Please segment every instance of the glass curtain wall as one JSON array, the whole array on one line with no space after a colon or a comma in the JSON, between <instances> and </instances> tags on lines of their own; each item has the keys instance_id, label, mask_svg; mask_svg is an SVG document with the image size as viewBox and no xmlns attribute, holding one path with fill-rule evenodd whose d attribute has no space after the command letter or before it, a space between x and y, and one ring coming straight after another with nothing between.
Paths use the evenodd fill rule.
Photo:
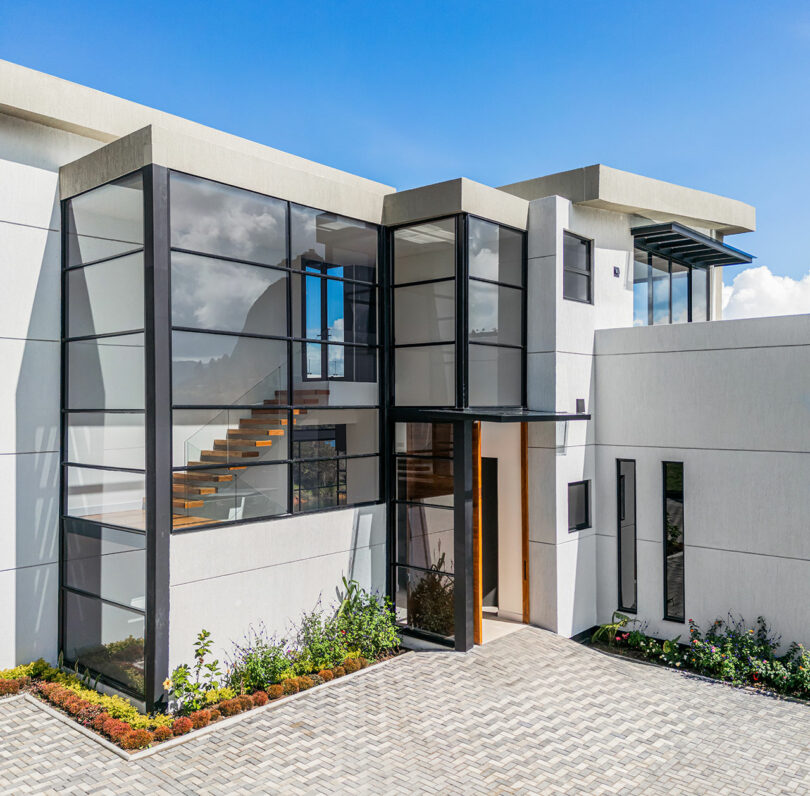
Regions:
<instances>
[{"instance_id":1,"label":"glass curtain wall","mask_svg":"<svg viewBox=\"0 0 810 796\"><path fill-rule=\"evenodd\" d=\"M468 404L475 407L518 407L523 405L523 363L525 358L524 319L524 296L525 282L523 249L524 233L470 216L468 222L468 379Z\"/></svg>"},{"instance_id":2,"label":"glass curtain wall","mask_svg":"<svg viewBox=\"0 0 810 796\"><path fill-rule=\"evenodd\" d=\"M179 529L376 502L379 498L379 405L377 311L378 228L373 225L187 175L170 174L173 451L173 527Z\"/></svg>"},{"instance_id":3,"label":"glass curtain wall","mask_svg":"<svg viewBox=\"0 0 810 796\"><path fill-rule=\"evenodd\" d=\"M63 204L63 438L62 451L63 469L60 645L66 663L101 674L102 680L143 699L145 692L146 522L144 243L144 185L140 172L72 198Z\"/></svg>"},{"instance_id":4,"label":"glass curtain wall","mask_svg":"<svg viewBox=\"0 0 810 796\"><path fill-rule=\"evenodd\" d=\"M453 425L448 423L396 423L394 427L394 471L396 483L392 510L396 528L395 599L397 620L402 626L448 639L454 638L454 486Z\"/></svg>"},{"instance_id":5,"label":"glass curtain wall","mask_svg":"<svg viewBox=\"0 0 810 796\"><path fill-rule=\"evenodd\" d=\"M706 268L693 267L675 260L662 257L640 249L634 249L634 326L659 325L703 321L708 320L709 284L709 272Z\"/></svg>"}]
</instances>

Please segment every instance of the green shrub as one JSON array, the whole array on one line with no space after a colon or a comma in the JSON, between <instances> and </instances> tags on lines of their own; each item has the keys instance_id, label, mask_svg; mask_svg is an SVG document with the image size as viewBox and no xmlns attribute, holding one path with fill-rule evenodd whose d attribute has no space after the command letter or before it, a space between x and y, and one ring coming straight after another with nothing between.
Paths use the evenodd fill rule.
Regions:
<instances>
[{"instance_id":1,"label":"green shrub","mask_svg":"<svg viewBox=\"0 0 810 796\"><path fill-rule=\"evenodd\" d=\"M347 581L344 576L343 581L345 592L337 613L338 629L343 633L346 647L358 657L374 658L399 646L400 638L390 600L386 597L382 598L361 588L355 580Z\"/></svg>"},{"instance_id":2,"label":"green shrub","mask_svg":"<svg viewBox=\"0 0 810 796\"><path fill-rule=\"evenodd\" d=\"M258 630L251 627L241 644L235 644L229 675L229 681L234 690L250 692L264 690L270 685L279 683L286 676L293 676L293 655L285 640L278 640L268 635L264 626L260 625Z\"/></svg>"},{"instance_id":3,"label":"green shrub","mask_svg":"<svg viewBox=\"0 0 810 796\"><path fill-rule=\"evenodd\" d=\"M346 633L336 616L330 616L318 608L312 612L303 614L297 629L296 644L300 657L307 661L308 671L313 671L334 666L342 662L348 653L348 648L346 642Z\"/></svg>"}]
</instances>

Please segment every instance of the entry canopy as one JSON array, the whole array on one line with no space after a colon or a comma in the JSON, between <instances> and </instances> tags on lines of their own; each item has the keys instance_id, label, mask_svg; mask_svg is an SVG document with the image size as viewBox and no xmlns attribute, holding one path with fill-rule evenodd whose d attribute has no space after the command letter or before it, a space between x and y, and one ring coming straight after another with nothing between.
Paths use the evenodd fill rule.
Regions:
<instances>
[{"instance_id":1,"label":"entry canopy","mask_svg":"<svg viewBox=\"0 0 810 796\"><path fill-rule=\"evenodd\" d=\"M392 408L392 414L394 421L407 422L445 422L469 420L488 422L549 422L573 420L591 420L591 415L587 413L558 413L538 410L483 408L452 409L414 408Z\"/></svg>"},{"instance_id":2,"label":"entry canopy","mask_svg":"<svg viewBox=\"0 0 810 796\"><path fill-rule=\"evenodd\" d=\"M754 256L722 243L677 222L665 223L635 227L631 229L637 247L665 257L671 257L692 266L703 267L745 264L753 262Z\"/></svg>"}]
</instances>

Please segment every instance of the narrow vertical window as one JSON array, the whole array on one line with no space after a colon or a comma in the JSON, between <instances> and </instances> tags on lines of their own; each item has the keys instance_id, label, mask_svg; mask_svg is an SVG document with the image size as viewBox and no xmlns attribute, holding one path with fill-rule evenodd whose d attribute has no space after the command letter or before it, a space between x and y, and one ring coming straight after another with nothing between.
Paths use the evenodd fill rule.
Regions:
<instances>
[{"instance_id":1,"label":"narrow vertical window","mask_svg":"<svg viewBox=\"0 0 810 796\"><path fill-rule=\"evenodd\" d=\"M565 231L563 241L563 295L565 299L588 303L593 303L592 278L592 241L586 239Z\"/></svg>"},{"instance_id":2,"label":"narrow vertical window","mask_svg":"<svg viewBox=\"0 0 810 796\"><path fill-rule=\"evenodd\" d=\"M618 579L619 586L618 595L618 605L620 610L635 613L637 609L637 563L636 540L636 464L634 460L617 459L617 499Z\"/></svg>"},{"instance_id":3,"label":"narrow vertical window","mask_svg":"<svg viewBox=\"0 0 810 796\"><path fill-rule=\"evenodd\" d=\"M663 462L663 522L664 544L664 618L671 621L685 622L684 597L684 511L683 462Z\"/></svg>"}]
</instances>

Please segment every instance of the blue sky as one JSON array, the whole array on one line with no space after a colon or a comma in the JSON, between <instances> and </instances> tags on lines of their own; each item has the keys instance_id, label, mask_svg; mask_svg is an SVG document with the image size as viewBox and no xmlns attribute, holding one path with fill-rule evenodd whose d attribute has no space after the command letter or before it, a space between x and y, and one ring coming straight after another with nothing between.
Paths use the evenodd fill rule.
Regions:
<instances>
[{"instance_id":1,"label":"blue sky","mask_svg":"<svg viewBox=\"0 0 810 796\"><path fill-rule=\"evenodd\" d=\"M403 188L465 175L493 186L597 162L738 198L758 206L758 232L731 239L774 273L800 279L810 268L804 234L810 220L810 3L804 2L542 2L359 2L93 3L14 0L1 4L0 57Z\"/></svg>"}]
</instances>

